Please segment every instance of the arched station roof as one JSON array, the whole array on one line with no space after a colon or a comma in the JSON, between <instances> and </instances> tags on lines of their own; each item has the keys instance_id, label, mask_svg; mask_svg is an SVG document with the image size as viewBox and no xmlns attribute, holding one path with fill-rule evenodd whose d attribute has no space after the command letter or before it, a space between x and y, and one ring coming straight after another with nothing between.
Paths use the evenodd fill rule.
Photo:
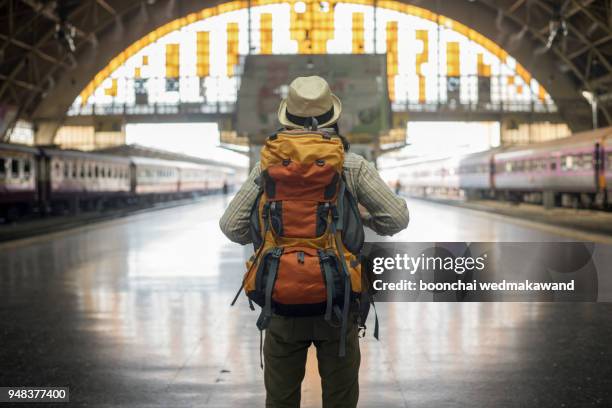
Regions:
<instances>
[{"instance_id":1,"label":"arched station roof","mask_svg":"<svg viewBox=\"0 0 612 408\"><path fill-rule=\"evenodd\" d=\"M19 116L35 120L56 119L64 115L76 97L83 91L96 75L124 50L158 28L212 7L223 8L227 1L167 0L122 1L118 0L61 0L46 2L35 0L0 0L0 62L0 107L16 106ZM488 38L512 55L550 94L562 116L575 131L591 126L591 113L583 95L585 90L599 97L600 125L612 124L612 115L610 91L612 87L612 12L609 2L601 0L565 0L561 2L550 0L468 0L446 1L405 0L401 2L450 18ZM244 7L251 3L244 0ZM375 0L365 1L374 4Z\"/></svg>"}]
</instances>

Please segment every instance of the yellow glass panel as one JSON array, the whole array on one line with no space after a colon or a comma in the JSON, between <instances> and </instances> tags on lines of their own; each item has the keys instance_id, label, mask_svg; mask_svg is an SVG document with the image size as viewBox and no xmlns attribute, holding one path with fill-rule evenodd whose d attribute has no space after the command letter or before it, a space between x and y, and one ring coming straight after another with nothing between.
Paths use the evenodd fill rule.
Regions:
<instances>
[{"instance_id":1,"label":"yellow glass panel","mask_svg":"<svg viewBox=\"0 0 612 408\"><path fill-rule=\"evenodd\" d=\"M428 62L429 51L428 48L428 30L416 30L416 39L421 41L423 44L423 48L422 52L416 54L416 71L417 75L422 75L422 71L421 68L422 64Z\"/></svg>"},{"instance_id":2,"label":"yellow glass panel","mask_svg":"<svg viewBox=\"0 0 612 408\"><path fill-rule=\"evenodd\" d=\"M141 67L135 67L134 72L134 78L138 79L141 78Z\"/></svg>"},{"instance_id":3,"label":"yellow glass panel","mask_svg":"<svg viewBox=\"0 0 612 408\"><path fill-rule=\"evenodd\" d=\"M262 13L260 16L260 30L261 42L260 46L261 50L260 53L267 55L272 54L273 48L273 22L271 13Z\"/></svg>"},{"instance_id":4,"label":"yellow glass panel","mask_svg":"<svg viewBox=\"0 0 612 408\"><path fill-rule=\"evenodd\" d=\"M538 97L542 102L545 101L547 94L547 93L544 87L540 85L538 85Z\"/></svg>"},{"instance_id":5,"label":"yellow glass panel","mask_svg":"<svg viewBox=\"0 0 612 408\"><path fill-rule=\"evenodd\" d=\"M447 42L447 76L460 76L460 46L458 42Z\"/></svg>"},{"instance_id":6,"label":"yellow glass panel","mask_svg":"<svg viewBox=\"0 0 612 408\"><path fill-rule=\"evenodd\" d=\"M291 20L290 22L291 38L298 42L298 53L303 54L323 54L327 53L327 41L334 38L334 1L327 1L328 6L324 8L324 3L319 1L311 0L303 0L301 1L305 6L305 10L297 10L296 2L291 2Z\"/></svg>"},{"instance_id":7,"label":"yellow glass panel","mask_svg":"<svg viewBox=\"0 0 612 408\"><path fill-rule=\"evenodd\" d=\"M423 104L426 100L426 80L424 75L418 75L419 85L419 103Z\"/></svg>"},{"instance_id":8,"label":"yellow glass panel","mask_svg":"<svg viewBox=\"0 0 612 408\"><path fill-rule=\"evenodd\" d=\"M143 55L142 58L142 65L145 66L149 64L149 59L148 55Z\"/></svg>"},{"instance_id":9,"label":"yellow glass panel","mask_svg":"<svg viewBox=\"0 0 612 408\"><path fill-rule=\"evenodd\" d=\"M387 22L386 30L387 38L386 36L387 56L387 66L388 86L389 96L392 101L395 99L395 76L399 73L398 66L398 23L394 21Z\"/></svg>"},{"instance_id":10,"label":"yellow glass panel","mask_svg":"<svg viewBox=\"0 0 612 408\"><path fill-rule=\"evenodd\" d=\"M516 72L518 76L519 76L524 80L527 85L531 82L531 74L521 65L517 63L515 69Z\"/></svg>"},{"instance_id":11,"label":"yellow glass panel","mask_svg":"<svg viewBox=\"0 0 612 408\"><path fill-rule=\"evenodd\" d=\"M210 51L209 32L205 31L198 31L196 39L196 53L197 51L196 66L197 76L201 78L209 76L210 72Z\"/></svg>"},{"instance_id":12,"label":"yellow glass panel","mask_svg":"<svg viewBox=\"0 0 612 408\"><path fill-rule=\"evenodd\" d=\"M179 71L180 67L179 56L180 48L179 44L166 44L166 78L179 78Z\"/></svg>"},{"instance_id":13,"label":"yellow glass panel","mask_svg":"<svg viewBox=\"0 0 612 408\"><path fill-rule=\"evenodd\" d=\"M426 98L426 82L425 77L422 72L422 64L428 62L429 51L428 46L428 30L416 30L416 39L422 41L423 45L423 51L416 54L416 72L418 77L419 83L419 103L424 103Z\"/></svg>"},{"instance_id":14,"label":"yellow glass panel","mask_svg":"<svg viewBox=\"0 0 612 408\"><path fill-rule=\"evenodd\" d=\"M235 71L235 67L239 61L239 28L238 23L232 22L227 24L227 76L229 77L233 76Z\"/></svg>"},{"instance_id":15,"label":"yellow glass panel","mask_svg":"<svg viewBox=\"0 0 612 408\"><path fill-rule=\"evenodd\" d=\"M365 43L364 36L364 13L353 13L352 18L352 54L360 54L364 53L364 47Z\"/></svg>"},{"instance_id":16,"label":"yellow glass panel","mask_svg":"<svg viewBox=\"0 0 612 408\"><path fill-rule=\"evenodd\" d=\"M105 95L115 97L117 96L118 82L116 78L113 78L111 82L111 86L110 87L105 89L104 91Z\"/></svg>"},{"instance_id":17,"label":"yellow glass panel","mask_svg":"<svg viewBox=\"0 0 612 408\"><path fill-rule=\"evenodd\" d=\"M477 54L477 70L478 76L490 77L491 75L491 69L490 65L484 63L484 56L482 53L478 53L480 54Z\"/></svg>"},{"instance_id":18,"label":"yellow glass panel","mask_svg":"<svg viewBox=\"0 0 612 408\"><path fill-rule=\"evenodd\" d=\"M321 2L313 0L303 0L306 5L305 13L295 13L295 0L286 1L280 0L251 0L250 5L255 6L288 3L291 7L291 38L298 41L298 53L325 53L327 41L333 38L334 7L335 1L329 1L328 11L324 11ZM133 43L111 60L84 88L80 94L81 104L85 105L89 98L104 80L136 53L171 32L179 29L196 21L203 20L224 13L243 9L249 6L249 1L229 1L216 6L206 8L169 22L160 27ZM349 3L371 6L376 4L378 8L391 10L411 15L428 20L447 27L462 34L482 47L505 63L509 54L493 41L463 24L446 17L420 7L393 0L350 0ZM532 78L530 73L517 61L515 68L516 74L529 84ZM491 68L485 64L479 64L479 75L491 76ZM537 92L547 97L549 93L543 88ZM148 65L148 56L143 56L142 65Z\"/></svg>"}]
</instances>

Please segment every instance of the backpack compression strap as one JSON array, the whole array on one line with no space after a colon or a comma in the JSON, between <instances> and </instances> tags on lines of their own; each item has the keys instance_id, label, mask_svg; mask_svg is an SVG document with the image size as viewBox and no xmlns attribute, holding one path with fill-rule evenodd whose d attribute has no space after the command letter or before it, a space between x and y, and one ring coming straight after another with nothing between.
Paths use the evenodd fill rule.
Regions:
<instances>
[{"instance_id":1,"label":"backpack compression strap","mask_svg":"<svg viewBox=\"0 0 612 408\"><path fill-rule=\"evenodd\" d=\"M337 201L337 206L332 209L332 221L331 226L339 256L341 260L341 264L344 272L344 280L345 284L344 293L344 298L341 323L341 333L339 349L339 356L343 358L346 354L346 341L349 309L350 305L350 298L351 284L350 275L345 259L340 236L340 232L343 228L343 205L342 203L344 194L345 186L344 180L340 179L340 186Z\"/></svg>"},{"instance_id":2,"label":"backpack compression strap","mask_svg":"<svg viewBox=\"0 0 612 408\"><path fill-rule=\"evenodd\" d=\"M274 284L275 282L279 264L279 260L283 252L283 248L277 247L272 250L271 255L265 289L265 302L257 322L257 326L260 331L264 330L268 327L270 319L272 316L272 295Z\"/></svg>"},{"instance_id":3,"label":"backpack compression strap","mask_svg":"<svg viewBox=\"0 0 612 408\"><path fill-rule=\"evenodd\" d=\"M230 305L230 306L234 306L240 294L244 288L245 283L247 278L250 274L254 266L255 266L264 246L263 241L257 251L253 259L253 261L249 269L245 275L243 279L239 289ZM269 228L268 211L267 207L269 203L265 203L262 215L264 223L264 228L262 236L264 241L267 234ZM249 305L251 310L255 310L255 309L250 298L249 299Z\"/></svg>"}]
</instances>

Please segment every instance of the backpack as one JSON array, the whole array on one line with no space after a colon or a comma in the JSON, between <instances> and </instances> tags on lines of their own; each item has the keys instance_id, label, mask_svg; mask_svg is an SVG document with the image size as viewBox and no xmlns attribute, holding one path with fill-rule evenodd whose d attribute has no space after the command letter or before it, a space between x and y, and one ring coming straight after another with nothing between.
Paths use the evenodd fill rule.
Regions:
<instances>
[{"instance_id":1,"label":"backpack","mask_svg":"<svg viewBox=\"0 0 612 408\"><path fill-rule=\"evenodd\" d=\"M302 130L282 130L268 137L261 151L261 174L257 182L260 189L250 215L250 232L255 251L246 264L247 269L241 287L231 305L236 301L243 288L253 310L253 302L262 308L257 324L260 332L267 328L273 313L285 316L303 316L324 315L326 321L339 320L341 329L339 355L344 357L347 326L351 304L363 298L369 299L367 292L362 296L363 281L360 254L364 241L364 230L356 201L347 188L343 170L345 151L341 140L337 135L323 131ZM360 328L364 329L365 315L360 318Z\"/></svg>"}]
</instances>

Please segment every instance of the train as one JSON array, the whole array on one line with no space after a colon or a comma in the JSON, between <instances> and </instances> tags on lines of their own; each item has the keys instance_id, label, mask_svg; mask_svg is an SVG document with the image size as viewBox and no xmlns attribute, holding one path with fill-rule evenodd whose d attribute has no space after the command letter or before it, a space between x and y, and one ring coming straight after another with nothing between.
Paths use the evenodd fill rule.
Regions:
<instances>
[{"instance_id":1,"label":"train","mask_svg":"<svg viewBox=\"0 0 612 408\"><path fill-rule=\"evenodd\" d=\"M138 204L144 204L229 190L244 178L238 167L213 163L207 164L183 161L167 160L145 157L125 156L61 149L57 147L39 147L4 143L0 143L0 221L12 221L31 214L61 214Z\"/></svg>"},{"instance_id":2,"label":"train","mask_svg":"<svg viewBox=\"0 0 612 408\"><path fill-rule=\"evenodd\" d=\"M391 169L396 179L390 183L398 183L402 191L423 196L442 195L460 196L469 199L501 199L513 202L526 202L542 204L548 207L561 206L565 207L610 209L612 200L612 126L579 133L568 137L526 146L498 148L457 157L450 157L405 163Z\"/></svg>"}]
</instances>

